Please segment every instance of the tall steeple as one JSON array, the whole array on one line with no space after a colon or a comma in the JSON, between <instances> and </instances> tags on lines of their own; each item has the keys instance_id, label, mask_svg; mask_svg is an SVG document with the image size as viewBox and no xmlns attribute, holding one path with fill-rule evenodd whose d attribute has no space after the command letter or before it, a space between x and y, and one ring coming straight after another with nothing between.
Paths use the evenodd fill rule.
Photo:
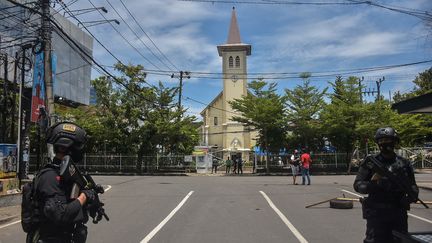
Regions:
<instances>
[{"instance_id":1,"label":"tall steeple","mask_svg":"<svg viewBox=\"0 0 432 243\"><path fill-rule=\"evenodd\" d=\"M224 51L225 52L238 51L242 50L246 51L247 56L251 55L251 45L243 43L241 41L240 33L237 20L235 7L233 7L232 12L230 26L229 30L228 35L227 43L220 45L217 46L219 55L220 56L222 57Z\"/></svg>"},{"instance_id":2,"label":"tall steeple","mask_svg":"<svg viewBox=\"0 0 432 243\"><path fill-rule=\"evenodd\" d=\"M227 44L240 44L241 42L239 27L238 26L236 14L235 7L233 7L229 31L228 35Z\"/></svg>"}]
</instances>

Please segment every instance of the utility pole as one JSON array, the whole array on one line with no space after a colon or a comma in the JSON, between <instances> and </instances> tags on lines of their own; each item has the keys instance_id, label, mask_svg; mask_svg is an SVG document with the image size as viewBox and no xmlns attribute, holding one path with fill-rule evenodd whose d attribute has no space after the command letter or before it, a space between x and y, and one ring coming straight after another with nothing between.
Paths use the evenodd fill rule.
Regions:
<instances>
[{"instance_id":1,"label":"utility pole","mask_svg":"<svg viewBox=\"0 0 432 243\"><path fill-rule=\"evenodd\" d=\"M52 31L51 27L50 18L50 0L39 0L42 11L41 26L42 26L41 31L43 49L44 53L44 79L46 91L47 109L46 109L49 122L48 123L48 127L55 123L55 116L54 99L52 77L52 66L51 45L51 41ZM47 144L47 150L48 156L51 160L55 157L53 146L52 144Z\"/></svg>"},{"instance_id":2,"label":"utility pole","mask_svg":"<svg viewBox=\"0 0 432 243\"><path fill-rule=\"evenodd\" d=\"M54 107L54 99L52 77L52 71L51 48L51 41L52 31L51 27L50 18L51 18L50 13L50 0L39 0L41 4L42 14L41 22L42 30L41 34L43 43L44 57L44 78L46 93L48 117L50 121L51 126L55 121L53 116L55 112Z\"/></svg>"},{"instance_id":3,"label":"utility pole","mask_svg":"<svg viewBox=\"0 0 432 243\"><path fill-rule=\"evenodd\" d=\"M178 110L182 109L181 108L181 102L182 90L183 82L182 84L183 78L183 71L180 71L180 77L179 92L179 97L178 106Z\"/></svg>"},{"instance_id":4,"label":"utility pole","mask_svg":"<svg viewBox=\"0 0 432 243\"><path fill-rule=\"evenodd\" d=\"M382 83L385 79L384 75L381 80L381 77L377 82L376 80L377 88L377 100L380 100L381 99L381 95L380 88Z\"/></svg>"},{"instance_id":5,"label":"utility pole","mask_svg":"<svg viewBox=\"0 0 432 243\"><path fill-rule=\"evenodd\" d=\"M8 86L7 82L8 78L8 57L6 53L3 56L4 62L4 66L3 91L3 102L2 121L2 142L7 142L6 136L7 124L7 118L6 120L7 113L8 107L7 109L8 97Z\"/></svg>"},{"instance_id":6,"label":"utility pole","mask_svg":"<svg viewBox=\"0 0 432 243\"><path fill-rule=\"evenodd\" d=\"M15 54L14 69L13 86L12 90L13 90L12 94L12 98L11 121L11 141L15 141L15 116L16 98L16 90L18 86L17 87L18 69L18 61L19 55L17 51Z\"/></svg>"},{"instance_id":7,"label":"utility pole","mask_svg":"<svg viewBox=\"0 0 432 243\"><path fill-rule=\"evenodd\" d=\"M357 80L359 80L359 84L360 98L360 102L363 103L363 99L362 96L363 98L362 87L362 82L364 81L364 77L362 75L362 77Z\"/></svg>"},{"instance_id":8,"label":"utility pole","mask_svg":"<svg viewBox=\"0 0 432 243\"><path fill-rule=\"evenodd\" d=\"M24 166L23 159L23 134L24 130L23 127L25 127L24 122L25 121L23 111L23 95L25 79L25 69L26 51L28 47L23 46L21 49L22 53L21 62L22 60L21 73L21 82L19 90L19 100L18 119L18 123L17 144L18 158L17 167L17 171L19 180L23 179L24 176L22 167Z\"/></svg>"},{"instance_id":9,"label":"utility pole","mask_svg":"<svg viewBox=\"0 0 432 243\"><path fill-rule=\"evenodd\" d=\"M181 108L181 105L182 93L183 79L184 77L190 79L190 72L186 71L180 71L179 74L179 76L177 76L174 74L171 75L171 78L175 78L173 77L179 78L180 82L179 87L179 95L178 106L178 110L182 109Z\"/></svg>"}]
</instances>

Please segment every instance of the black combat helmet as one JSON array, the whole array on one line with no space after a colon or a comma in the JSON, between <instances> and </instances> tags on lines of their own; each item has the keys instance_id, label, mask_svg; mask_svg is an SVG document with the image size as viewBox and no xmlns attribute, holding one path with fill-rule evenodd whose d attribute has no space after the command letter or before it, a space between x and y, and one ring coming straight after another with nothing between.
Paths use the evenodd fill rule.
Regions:
<instances>
[{"instance_id":1,"label":"black combat helmet","mask_svg":"<svg viewBox=\"0 0 432 243\"><path fill-rule=\"evenodd\" d=\"M374 139L375 137L375 142L378 143L378 140L382 138L392 138L395 142L399 142L400 140L400 139L395 129L394 129L390 127L386 127L384 128L379 128L376 133Z\"/></svg>"},{"instance_id":2,"label":"black combat helmet","mask_svg":"<svg viewBox=\"0 0 432 243\"><path fill-rule=\"evenodd\" d=\"M84 129L73 123L69 122L61 122L55 124L48 129L46 139L48 144L53 144L55 153L59 152L58 151L59 147L63 147L67 150L71 157L76 163L82 160L84 147L86 143L87 139L87 135Z\"/></svg>"}]
</instances>

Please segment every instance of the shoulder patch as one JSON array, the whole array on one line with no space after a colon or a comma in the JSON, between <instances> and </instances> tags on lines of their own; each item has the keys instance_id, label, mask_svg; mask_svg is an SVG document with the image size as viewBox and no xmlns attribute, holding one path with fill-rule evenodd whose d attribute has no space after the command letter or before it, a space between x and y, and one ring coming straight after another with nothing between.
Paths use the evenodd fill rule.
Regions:
<instances>
[{"instance_id":1,"label":"shoulder patch","mask_svg":"<svg viewBox=\"0 0 432 243\"><path fill-rule=\"evenodd\" d=\"M63 126L63 130L71 132L75 132L77 127L75 125L71 124L64 124Z\"/></svg>"}]
</instances>

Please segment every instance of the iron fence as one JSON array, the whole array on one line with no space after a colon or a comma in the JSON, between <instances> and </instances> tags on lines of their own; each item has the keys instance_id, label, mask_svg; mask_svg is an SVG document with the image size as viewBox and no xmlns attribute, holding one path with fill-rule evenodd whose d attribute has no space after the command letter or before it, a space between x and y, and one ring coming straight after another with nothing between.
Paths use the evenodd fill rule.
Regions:
<instances>
[{"instance_id":1,"label":"iron fence","mask_svg":"<svg viewBox=\"0 0 432 243\"><path fill-rule=\"evenodd\" d=\"M190 162L185 161L185 155L159 156L144 156L140 159L135 155L110 154L106 155L96 154L85 154L83 162L78 165L87 171L91 172L128 173L138 173L177 172L195 172L196 168L194 160ZM312 162L311 171L334 172L354 172L366 154L366 151L354 151L354 153L311 153ZM260 156L250 153L250 161L243 161L243 168L244 172L263 171L268 167L270 172L289 172L290 168L290 154L280 155L269 155L267 164L264 156ZM432 149L424 148L403 148L396 151L399 155L410 159L415 169L432 168ZM36 156L31 154L29 171L33 173L36 169ZM219 161L219 171L225 171L225 162ZM373 153L378 151L369 151Z\"/></svg>"},{"instance_id":2,"label":"iron fence","mask_svg":"<svg viewBox=\"0 0 432 243\"><path fill-rule=\"evenodd\" d=\"M144 156L140 159L135 155L107 154L109 155L91 154L85 154L82 162L78 164L78 166L89 172L96 172L100 173L104 172L117 173L142 173L147 172L151 173L154 172L181 172L194 171L195 165L190 162L185 162L183 155L161 156ZM29 171L32 172L36 171L36 155L30 155L30 162ZM47 161L45 154L43 161Z\"/></svg>"}]
</instances>

